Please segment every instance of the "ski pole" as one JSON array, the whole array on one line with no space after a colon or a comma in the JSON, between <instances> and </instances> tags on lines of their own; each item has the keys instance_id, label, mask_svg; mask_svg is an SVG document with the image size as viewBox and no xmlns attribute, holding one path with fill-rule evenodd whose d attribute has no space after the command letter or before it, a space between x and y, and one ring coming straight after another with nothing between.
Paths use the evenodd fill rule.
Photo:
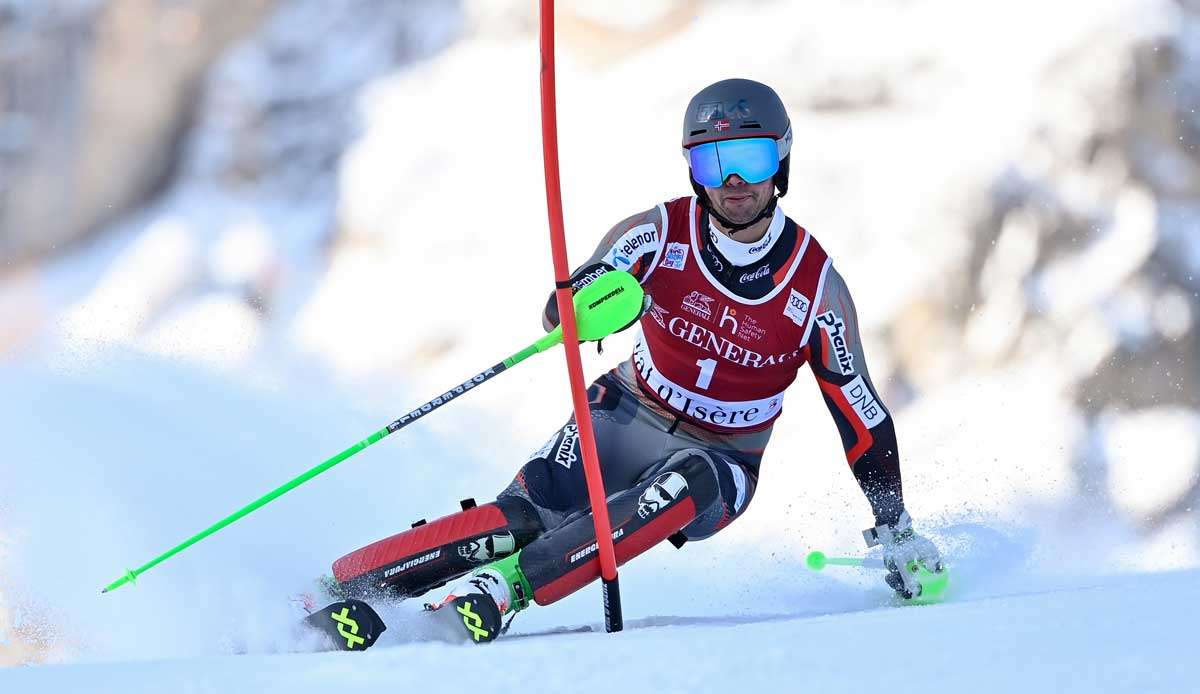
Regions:
<instances>
[{"instance_id":1,"label":"ski pole","mask_svg":"<svg viewBox=\"0 0 1200 694\"><path fill-rule=\"evenodd\" d=\"M554 0L541 0L539 11L540 94L544 173L552 258L557 289L556 296L561 323L566 337L565 354L585 479L597 541L597 551L600 568L603 605L606 631L610 633L623 630L623 620L620 591L611 525L601 470L599 464L578 345L572 338L577 327L571 310L569 273L562 206L557 138L554 23Z\"/></svg>"},{"instance_id":2,"label":"ski pole","mask_svg":"<svg viewBox=\"0 0 1200 694\"><path fill-rule=\"evenodd\" d=\"M535 354L548 350L563 340L562 328L557 328L522 350L414 409L362 440L264 495L135 569L130 569L101 590L104 594L136 580L141 574L328 470L373 444L448 403ZM636 279L626 272L610 272L601 276L575 294L573 303L578 320L579 339L585 341L599 340L626 326L638 317L643 309L643 291Z\"/></svg>"},{"instance_id":3,"label":"ski pole","mask_svg":"<svg viewBox=\"0 0 1200 694\"><path fill-rule=\"evenodd\" d=\"M949 570L944 568L939 572L932 572L922 565L911 561L905 568L916 575L921 588L920 594L907 602L923 604L938 602L942 599L949 582ZM813 551L806 556L806 564L812 571L820 571L829 566L849 566L874 569L887 569L884 563L881 559L846 557L830 557L819 551Z\"/></svg>"},{"instance_id":4,"label":"ski pole","mask_svg":"<svg viewBox=\"0 0 1200 694\"><path fill-rule=\"evenodd\" d=\"M841 557L830 557L819 551L812 551L806 558L806 564L812 571L821 571L827 566L833 565L885 569L882 560L869 558Z\"/></svg>"}]
</instances>

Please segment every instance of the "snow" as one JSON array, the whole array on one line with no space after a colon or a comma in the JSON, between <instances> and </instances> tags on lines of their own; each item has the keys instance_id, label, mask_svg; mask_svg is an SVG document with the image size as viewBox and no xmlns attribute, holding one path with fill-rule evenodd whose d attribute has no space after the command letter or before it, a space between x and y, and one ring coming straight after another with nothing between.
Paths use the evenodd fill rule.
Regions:
<instances>
[{"instance_id":1,"label":"snow","mask_svg":"<svg viewBox=\"0 0 1200 694\"><path fill-rule=\"evenodd\" d=\"M1109 451L1109 492L1118 505L1134 518L1148 518L1158 509L1165 507L1176 501L1200 476L1200 420L1190 411L1177 408L1153 408L1130 414L1109 413L1101 417L1101 434L1105 440L1105 450Z\"/></svg>"},{"instance_id":2,"label":"snow","mask_svg":"<svg viewBox=\"0 0 1200 694\"><path fill-rule=\"evenodd\" d=\"M1109 557L1131 552L1120 526L1093 526L1087 538L1057 536L1032 506L1009 522L988 511L986 524L963 517L924 524L955 567L949 603L935 607L899 608L875 573L805 571L801 557L815 545L833 553L862 554L838 507L861 503L843 471L826 465L814 476L823 481L801 513L770 484L744 518L712 539L677 550L662 545L622 569L627 633L513 638L580 624L601 632L597 587L519 615L511 634L488 648L410 641L422 629L416 604L385 608L391 628L368 654L282 654L299 646L288 631L299 613L289 598L309 589L334 557L422 518L451 513L455 499L500 489L512 471L419 422L146 574L136 585L100 596L99 587L242 504L386 424L316 373L278 389L271 377L230 374L138 353L101 351L82 364L71 355L0 366L0 414L9 444L0 474L3 591L15 618L5 638L27 642L33 629L48 665L0 670L0 691L113 692L325 691L350 685L419 686L424 693L484 685L496 692L568 685L577 692L606 691L616 682L652 682L664 692L791 684L821 691L925 691L930 682L951 690L1009 691L1016 686L1065 691L1185 691L1197 673L1185 654L1200 603L1200 572L1114 574ZM470 410L450 409L437 415L473 432ZM489 431L475 446L504 447L503 437ZM922 505L945 507L945 500L922 494ZM918 466L912 473L914 489L927 484ZM822 531L836 516L837 532Z\"/></svg>"},{"instance_id":3,"label":"snow","mask_svg":"<svg viewBox=\"0 0 1200 694\"><path fill-rule=\"evenodd\" d=\"M622 569L627 633L516 638L565 626L599 624L597 588L519 616L509 637L485 649L403 641L420 628L414 604L387 613L393 627L370 654L288 654L295 596L344 552L455 508L460 497L490 498L568 412L558 353L538 357L149 572L137 585L100 597L101 585L538 336L537 312L547 293L544 217L536 112L536 48L529 36L470 36L425 62L394 70L396 44L422 60L459 30L458 9L439 4L365 0L343 5L297 0L214 70L180 178L164 197L87 248L37 269L3 296L23 311L0 328L26 348L0 365L0 661L40 659L50 664L0 670L0 691L319 691L365 685L380 688L604 691L621 684L662 691L780 688L820 691L1194 691L1199 672L1187 648L1194 642L1200 545L1194 512L1142 534L1144 515L1195 480L1200 425L1187 409L1107 414L1089 427L1073 403L1072 384L1107 359L1150 305L1164 332L1184 333L1194 317L1184 295L1111 303L1106 298L1162 240L1183 267L1200 268L1195 206L1125 193L1110 232L1045 269L1058 323L1050 335L1016 333L1037 241L1029 220L1011 216L980 279L993 299L970 317L966 349L947 334L913 343L950 343L927 363L931 374L910 406L896 409L910 511L951 558L956 586L947 605L898 609L877 575L803 569L808 549L858 555L869 514L815 388L801 375L764 465L764 481L747 516L704 543L657 548ZM944 0L922 0L881 8L869 3L725 4L627 59L595 69L563 43L559 60L563 171L572 257L579 259L608 225L626 214L685 191L676 142L679 104L707 79L668 75L726 75L725 35L757 35L762 49L737 69L777 84L795 108L798 158L787 203L838 257L870 331L928 329L903 308L963 260L962 189L985 189L1023 146L1046 103L1032 88L1072 42L1119 21L1151 25L1163 2L1133 20L1138 2L1115 0L1094 13L1030 0L986 7ZM1112 471L1096 490L1080 489L1073 453L1081 442L1105 451ZM628 333L583 358L592 376L629 353ZM427 13L424 35L390 34L378 13ZM433 109L449 136L414 136L413 120ZM898 356L869 345L873 371L884 384ZM1119 518L1093 503L1096 492L1122 498ZM1000 359L1011 347L1029 352L1015 364ZM835 110L830 96L857 101L851 110ZM1020 160L1035 181L1043 161ZM463 137L485 116L487 135Z\"/></svg>"},{"instance_id":4,"label":"snow","mask_svg":"<svg viewBox=\"0 0 1200 694\"><path fill-rule=\"evenodd\" d=\"M775 596L776 614L693 618L662 616L631 621L622 634L571 633L525 638L512 635L486 647L419 643L390 648L381 644L366 654L251 655L1 670L0 683L11 691L99 692L330 692L363 687L430 694L480 688L498 692L543 691L604 692L631 684L661 692L768 691L784 686L801 691L844 692L881 691L920 692L929 690L987 692L1036 691L1073 692L1192 692L1197 674L1191 636L1200 612L1200 572L1186 571L1020 594L960 600L936 606L913 608L888 607L842 612L826 607L806 607L802 596L784 593ZM676 597L657 614L668 616L680 600Z\"/></svg>"}]
</instances>

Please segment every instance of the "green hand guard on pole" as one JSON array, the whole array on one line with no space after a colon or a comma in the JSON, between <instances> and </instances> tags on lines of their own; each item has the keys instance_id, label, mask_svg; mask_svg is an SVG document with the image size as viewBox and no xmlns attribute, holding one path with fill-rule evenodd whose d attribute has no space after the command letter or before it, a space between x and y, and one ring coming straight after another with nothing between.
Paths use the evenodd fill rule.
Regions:
<instances>
[{"instance_id":1,"label":"green hand guard on pole","mask_svg":"<svg viewBox=\"0 0 1200 694\"><path fill-rule=\"evenodd\" d=\"M128 583L134 583L138 577L150 569L294 489L375 443L535 354L548 350L562 341L562 331L559 327L508 358L416 408L355 444L264 495L137 568L131 569L102 589L102 593L110 592ZM643 310L645 295L636 278L626 272L616 271L599 276L592 283L578 291L573 298L581 341L593 341L602 339L627 326L639 317Z\"/></svg>"},{"instance_id":2,"label":"green hand guard on pole","mask_svg":"<svg viewBox=\"0 0 1200 694\"><path fill-rule=\"evenodd\" d=\"M905 569L916 574L921 587L921 594L906 601L912 604L930 604L940 602L943 598L949 583L949 570L944 568L941 572L931 572L923 566L912 562ZM820 571L829 566L851 566L863 568L886 568L881 560L849 557L830 557L819 551L813 551L806 556L806 564L812 571Z\"/></svg>"}]
</instances>

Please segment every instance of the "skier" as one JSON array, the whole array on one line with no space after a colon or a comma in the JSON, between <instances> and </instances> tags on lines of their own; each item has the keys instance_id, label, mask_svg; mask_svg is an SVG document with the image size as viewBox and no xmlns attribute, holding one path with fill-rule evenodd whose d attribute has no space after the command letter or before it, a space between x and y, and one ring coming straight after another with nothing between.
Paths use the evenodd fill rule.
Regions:
<instances>
[{"instance_id":1,"label":"skier","mask_svg":"<svg viewBox=\"0 0 1200 694\"><path fill-rule=\"evenodd\" d=\"M908 599L920 593L920 583L906 569L913 561L940 572L941 558L933 543L915 532L904 504L894 423L871 381L865 361L855 308L845 283L816 239L784 214L777 201L787 193L792 131L784 105L771 87L745 79L728 79L708 86L693 97L685 112L682 143L695 195L659 204L614 226L571 282L576 290L608 271L633 273L652 298L631 357L595 381L587 393L612 524L615 553L620 564L666 539L678 546L714 535L745 512L758 484L761 460L788 387L803 364L809 364L841 437L848 462L874 513L875 526L864 532L869 546L882 545L889 586ZM469 640L490 641L500 633L502 618L531 604L550 604L600 577L600 570L576 427L573 417L531 456L495 501L479 506L467 499L462 511L412 528L340 558L333 567L340 588L349 594L416 596L461 576L429 610L450 606ZM558 325L557 307L552 294L542 317L547 331Z\"/></svg>"}]
</instances>

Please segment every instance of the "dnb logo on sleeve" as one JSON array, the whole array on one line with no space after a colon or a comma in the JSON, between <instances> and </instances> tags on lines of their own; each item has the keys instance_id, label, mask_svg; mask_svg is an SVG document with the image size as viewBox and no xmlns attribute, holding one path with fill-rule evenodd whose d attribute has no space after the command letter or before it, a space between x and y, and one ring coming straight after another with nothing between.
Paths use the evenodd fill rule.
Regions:
<instances>
[{"instance_id":1,"label":"dnb logo on sleeve","mask_svg":"<svg viewBox=\"0 0 1200 694\"><path fill-rule=\"evenodd\" d=\"M853 380L841 387L842 392L846 397L859 420L866 426L872 429L887 419L887 414L868 386L861 375L857 375Z\"/></svg>"}]
</instances>

